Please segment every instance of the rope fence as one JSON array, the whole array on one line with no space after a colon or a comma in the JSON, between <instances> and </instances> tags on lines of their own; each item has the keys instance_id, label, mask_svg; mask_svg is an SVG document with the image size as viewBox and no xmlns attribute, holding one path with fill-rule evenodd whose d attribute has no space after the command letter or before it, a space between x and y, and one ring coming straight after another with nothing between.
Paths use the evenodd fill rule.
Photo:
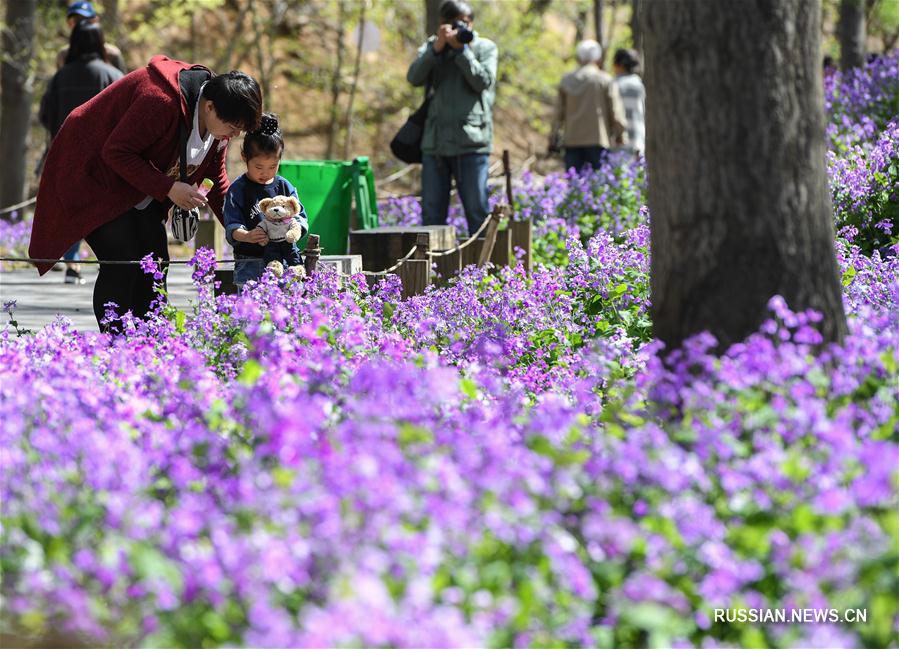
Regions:
<instances>
[{"instance_id":1,"label":"rope fence","mask_svg":"<svg viewBox=\"0 0 899 649\"><path fill-rule=\"evenodd\" d=\"M17 204L13 205L0 209L0 215L6 214L28 206L36 202L36 197L33 197Z\"/></svg>"},{"instance_id":2,"label":"rope fence","mask_svg":"<svg viewBox=\"0 0 899 649\"><path fill-rule=\"evenodd\" d=\"M41 263L66 263L96 265L140 265L143 260L79 260L49 259L22 257L0 257L0 261L5 262L21 262L34 264ZM214 260L214 264L223 264L257 262L261 260L255 259L218 259ZM166 264L191 264L194 260L170 260L154 259L154 262Z\"/></svg>"}]
</instances>

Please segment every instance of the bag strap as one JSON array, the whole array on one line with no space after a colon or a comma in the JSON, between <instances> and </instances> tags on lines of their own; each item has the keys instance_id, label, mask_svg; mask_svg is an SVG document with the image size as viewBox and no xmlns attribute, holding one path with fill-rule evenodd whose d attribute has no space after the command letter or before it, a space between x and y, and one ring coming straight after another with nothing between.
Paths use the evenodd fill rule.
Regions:
<instances>
[{"instance_id":1,"label":"bag strap","mask_svg":"<svg viewBox=\"0 0 899 649\"><path fill-rule=\"evenodd\" d=\"M180 181L186 184L188 182L187 167L187 147L188 135L186 125L181 121L179 133L180 142L179 153L179 171Z\"/></svg>"},{"instance_id":2,"label":"bag strap","mask_svg":"<svg viewBox=\"0 0 899 649\"><path fill-rule=\"evenodd\" d=\"M187 106L187 123L192 125L196 106L200 96L200 89L205 82L212 78L212 74L207 69L189 69L180 71L179 84ZM179 178L181 182L188 183L187 166L187 145L189 134L188 126L181 120L179 132Z\"/></svg>"}]
</instances>

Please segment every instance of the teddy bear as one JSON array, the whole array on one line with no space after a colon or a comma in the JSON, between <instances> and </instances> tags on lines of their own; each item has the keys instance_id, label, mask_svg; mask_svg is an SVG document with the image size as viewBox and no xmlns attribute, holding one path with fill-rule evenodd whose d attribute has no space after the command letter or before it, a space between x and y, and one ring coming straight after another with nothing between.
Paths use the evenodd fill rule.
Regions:
<instances>
[{"instance_id":1,"label":"teddy bear","mask_svg":"<svg viewBox=\"0 0 899 649\"><path fill-rule=\"evenodd\" d=\"M272 198L264 198L257 204L264 217L258 226L266 232L269 241L264 247L263 259L266 265L278 277L283 276L285 264L296 275L305 276L305 269L296 243L304 234L302 225L296 218L301 212L302 208L297 198L292 196L276 196Z\"/></svg>"}]
</instances>

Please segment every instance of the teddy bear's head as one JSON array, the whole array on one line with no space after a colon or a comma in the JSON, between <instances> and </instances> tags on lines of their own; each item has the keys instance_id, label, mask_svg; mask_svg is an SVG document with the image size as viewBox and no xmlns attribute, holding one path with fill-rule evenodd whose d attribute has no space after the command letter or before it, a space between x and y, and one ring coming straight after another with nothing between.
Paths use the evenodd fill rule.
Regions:
<instances>
[{"instance_id":1,"label":"teddy bear's head","mask_svg":"<svg viewBox=\"0 0 899 649\"><path fill-rule=\"evenodd\" d=\"M300 204L297 198L292 196L274 196L276 197L262 199L259 203L259 208L267 220L275 222L283 221L287 221L300 214L301 208Z\"/></svg>"}]
</instances>

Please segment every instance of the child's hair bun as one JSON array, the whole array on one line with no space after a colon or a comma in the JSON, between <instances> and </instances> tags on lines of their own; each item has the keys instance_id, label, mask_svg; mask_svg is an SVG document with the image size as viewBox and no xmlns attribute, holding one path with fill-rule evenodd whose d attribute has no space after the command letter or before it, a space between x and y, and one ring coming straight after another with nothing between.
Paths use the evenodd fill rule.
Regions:
<instances>
[{"instance_id":1,"label":"child's hair bun","mask_svg":"<svg viewBox=\"0 0 899 649\"><path fill-rule=\"evenodd\" d=\"M261 116L259 126L255 133L257 134L269 136L275 135L279 129L279 122L277 116L271 113L266 113Z\"/></svg>"}]
</instances>

